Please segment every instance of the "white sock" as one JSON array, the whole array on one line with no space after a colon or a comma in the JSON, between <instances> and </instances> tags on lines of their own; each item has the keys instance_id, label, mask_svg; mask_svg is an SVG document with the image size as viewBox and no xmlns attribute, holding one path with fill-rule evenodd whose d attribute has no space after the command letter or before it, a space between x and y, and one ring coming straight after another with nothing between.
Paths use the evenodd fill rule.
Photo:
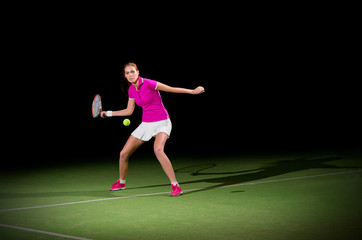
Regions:
<instances>
[{"instance_id":1,"label":"white sock","mask_svg":"<svg viewBox=\"0 0 362 240\"><path fill-rule=\"evenodd\" d=\"M121 184L125 184L126 182L126 180L123 180L119 179Z\"/></svg>"},{"instance_id":2,"label":"white sock","mask_svg":"<svg viewBox=\"0 0 362 240\"><path fill-rule=\"evenodd\" d=\"M171 182L171 185L174 185L179 186L178 182Z\"/></svg>"}]
</instances>

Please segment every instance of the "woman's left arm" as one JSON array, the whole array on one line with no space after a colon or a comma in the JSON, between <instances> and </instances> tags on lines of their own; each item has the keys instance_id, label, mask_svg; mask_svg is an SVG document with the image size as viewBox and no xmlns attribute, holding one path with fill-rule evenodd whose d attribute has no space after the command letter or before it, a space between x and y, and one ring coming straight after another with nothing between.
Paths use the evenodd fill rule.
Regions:
<instances>
[{"instance_id":1,"label":"woman's left arm","mask_svg":"<svg viewBox=\"0 0 362 240\"><path fill-rule=\"evenodd\" d=\"M204 88L200 86L192 90L190 89L181 88L175 87L171 87L162 83L158 82L157 86L157 90L165 91L166 92L177 93L194 94L192 95L200 94L204 92L205 92L205 90Z\"/></svg>"}]
</instances>

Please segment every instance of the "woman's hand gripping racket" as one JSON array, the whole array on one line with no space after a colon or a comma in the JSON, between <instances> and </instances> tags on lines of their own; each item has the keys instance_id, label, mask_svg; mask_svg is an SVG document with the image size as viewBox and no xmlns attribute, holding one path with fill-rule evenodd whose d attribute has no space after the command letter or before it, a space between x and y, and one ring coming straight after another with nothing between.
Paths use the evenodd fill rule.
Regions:
<instances>
[{"instance_id":1,"label":"woman's hand gripping racket","mask_svg":"<svg viewBox=\"0 0 362 240\"><path fill-rule=\"evenodd\" d=\"M101 96L98 94L96 94L93 100L92 105L92 114L93 118L97 118L97 117L101 116L101 111L102 113L102 107ZM104 115L101 117L106 117L106 115Z\"/></svg>"}]
</instances>

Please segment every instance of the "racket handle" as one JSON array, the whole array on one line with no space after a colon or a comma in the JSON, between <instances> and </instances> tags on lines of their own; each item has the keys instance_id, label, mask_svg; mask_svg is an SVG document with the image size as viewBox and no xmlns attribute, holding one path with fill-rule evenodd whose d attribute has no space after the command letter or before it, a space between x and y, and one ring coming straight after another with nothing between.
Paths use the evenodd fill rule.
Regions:
<instances>
[{"instance_id":1,"label":"racket handle","mask_svg":"<svg viewBox=\"0 0 362 240\"><path fill-rule=\"evenodd\" d=\"M102 117L102 113L101 115L102 112L101 110L100 115L102 118L107 118L112 116L112 111L107 111L105 115L104 113Z\"/></svg>"}]
</instances>

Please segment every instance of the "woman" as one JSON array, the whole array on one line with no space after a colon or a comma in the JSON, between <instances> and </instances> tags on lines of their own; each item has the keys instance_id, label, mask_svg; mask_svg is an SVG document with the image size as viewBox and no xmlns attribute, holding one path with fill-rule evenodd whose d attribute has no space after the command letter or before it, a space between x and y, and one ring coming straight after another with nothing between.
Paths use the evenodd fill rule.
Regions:
<instances>
[{"instance_id":1,"label":"woman","mask_svg":"<svg viewBox=\"0 0 362 240\"><path fill-rule=\"evenodd\" d=\"M127 170L128 172L128 160L132 153L145 142L155 136L154 147L155 154L171 183L172 190L170 196L178 196L182 194L182 190L178 183L171 163L164 151L165 143L170 136L172 125L168 113L163 104L159 91L175 93L200 94L205 91L203 87L198 87L194 89L177 88L168 86L159 82L143 78L139 76L139 69L135 63L129 63L124 66L123 74L125 78L123 83L129 86L128 91L129 98L127 108L123 110L115 111L104 111L100 113L102 117L105 115L109 117L114 116L128 116L132 115L136 104L142 107L143 111L142 118L142 123L134 130L120 153L119 166L119 179L114 183L110 189L112 191L121 190L125 189Z\"/></svg>"}]
</instances>

